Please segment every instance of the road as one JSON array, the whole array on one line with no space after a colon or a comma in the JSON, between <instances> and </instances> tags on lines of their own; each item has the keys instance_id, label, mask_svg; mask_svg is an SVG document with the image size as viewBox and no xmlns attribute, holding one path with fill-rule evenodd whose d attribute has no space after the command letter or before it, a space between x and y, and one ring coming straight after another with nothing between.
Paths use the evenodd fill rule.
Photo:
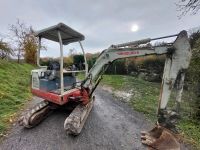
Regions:
<instances>
[{"instance_id":1,"label":"road","mask_svg":"<svg viewBox=\"0 0 200 150\"><path fill-rule=\"evenodd\" d=\"M63 125L65 118L69 115L65 111L61 110L55 112L45 119L41 124L36 127L32 129L26 129L14 124L7 138L3 140L0 145L0 149L5 150L136 150L147 149L140 143L140 131L149 127L150 127L150 123L145 120L143 115L139 113L132 110L127 104L120 101L113 97L112 94L100 88L98 88L95 93L96 98L94 106L80 135L75 137L73 136L66 135L63 129ZM30 105L38 101L38 99L34 99Z\"/></svg>"}]
</instances>

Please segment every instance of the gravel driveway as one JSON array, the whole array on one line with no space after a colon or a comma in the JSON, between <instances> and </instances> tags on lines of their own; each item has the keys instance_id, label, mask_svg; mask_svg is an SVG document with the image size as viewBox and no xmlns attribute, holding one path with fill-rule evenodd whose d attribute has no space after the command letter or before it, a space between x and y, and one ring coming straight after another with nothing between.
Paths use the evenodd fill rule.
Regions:
<instances>
[{"instance_id":1,"label":"gravel driveway","mask_svg":"<svg viewBox=\"0 0 200 150\"><path fill-rule=\"evenodd\" d=\"M17 125L13 125L11 132L8 136L0 145L0 149L5 150L136 150L147 149L140 143L140 131L144 129L150 128L150 123L145 120L143 116L139 113L134 111L126 104L118 100L114 97L108 92L100 88L98 88L95 93L96 98L94 106L80 135L75 137L73 136L66 135L63 129L63 124L65 119L69 114L63 110L59 110L53 113L45 120L41 124L36 127L32 129L25 129ZM31 106L35 103L40 100L35 98L30 104Z\"/></svg>"}]
</instances>

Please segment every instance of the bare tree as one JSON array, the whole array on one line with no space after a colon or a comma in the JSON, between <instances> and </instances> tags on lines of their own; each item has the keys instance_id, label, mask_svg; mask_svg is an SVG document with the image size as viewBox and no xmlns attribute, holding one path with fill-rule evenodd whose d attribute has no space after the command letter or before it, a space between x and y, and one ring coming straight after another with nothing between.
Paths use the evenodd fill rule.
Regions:
<instances>
[{"instance_id":1,"label":"bare tree","mask_svg":"<svg viewBox=\"0 0 200 150\"><path fill-rule=\"evenodd\" d=\"M177 2L176 4L179 12L180 11L181 13L179 17L181 17L185 15L190 12L193 16L194 15L197 14L200 9L200 0L179 0L178 4Z\"/></svg>"},{"instance_id":2,"label":"bare tree","mask_svg":"<svg viewBox=\"0 0 200 150\"><path fill-rule=\"evenodd\" d=\"M26 23L20 22L19 18L16 23L17 24L11 25L10 24L9 31L10 29L12 36L11 38L14 48L15 46L14 50L15 50L18 61L18 63L19 63L22 56L23 56L24 50L24 45L27 35L28 34L30 30L25 24Z\"/></svg>"},{"instance_id":3,"label":"bare tree","mask_svg":"<svg viewBox=\"0 0 200 150\"><path fill-rule=\"evenodd\" d=\"M18 63L19 63L21 58L23 57L27 63L35 64L36 62L36 54L38 46L38 37L37 39L34 35L34 31L31 26L29 26L27 27L25 23L19 21L19 18L16 23L17 24L11 25L10 24L10 28L9 28L12 34L12 39L11 37L12 44L15 48L15 53L18 59ZM42 49L46 49L46 47L42 45Z\"/></svg>"}]
</instances>

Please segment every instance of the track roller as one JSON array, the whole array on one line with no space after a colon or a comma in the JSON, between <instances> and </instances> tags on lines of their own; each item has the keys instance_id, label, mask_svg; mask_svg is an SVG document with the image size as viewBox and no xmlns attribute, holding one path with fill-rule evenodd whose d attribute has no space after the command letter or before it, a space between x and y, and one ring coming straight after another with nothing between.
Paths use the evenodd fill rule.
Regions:
<instances>
[{"instance_id":1,"label":"track roller","mask_svg":"<svg viewBox=\"0 0 200 150\"><path fill-rule=\"evenodd\" d=\"M71 113L66 119L64 123L64 129L68 135L69 134L76 135L80 134L80 133L91 110L93 106L95 98L93 97L90 102L86 105L79 104Z\"/></svg>"},{"instance_id":2,"label":"track roller","mask_svg":"<svg viewBox=\"0 0 200 150\"><path fill-rule=\"evenodd\" d=\"M20 117L19 122L18 120L19 125L24 126L26 128L31 128L37 125L43 120L47 117L47 116L52 110L50 105L49 102L45 101L43 101L37 104L31 109L23 115Z\"/></svg>"}]
</instances>

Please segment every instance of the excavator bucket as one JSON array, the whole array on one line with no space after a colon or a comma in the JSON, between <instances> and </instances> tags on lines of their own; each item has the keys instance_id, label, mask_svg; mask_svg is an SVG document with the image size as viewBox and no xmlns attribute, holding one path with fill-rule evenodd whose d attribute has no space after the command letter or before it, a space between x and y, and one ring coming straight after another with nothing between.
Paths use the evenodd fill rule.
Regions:
<instances>
[{"instance_id":1,"label":"excavator bucket","mask_svg":"<svg viewBox=\"0 0 200 150\"><path fill-rule=\"evenodd\" d=\"M141 132L141 141L143 144L148 146L150 150L155 150L153 149L160 150L180 150L180 140L177 135L173 133L169 130L159 125L156 125L153 129L148 132L144 131Z\"/></svg>"}]
</instances>

